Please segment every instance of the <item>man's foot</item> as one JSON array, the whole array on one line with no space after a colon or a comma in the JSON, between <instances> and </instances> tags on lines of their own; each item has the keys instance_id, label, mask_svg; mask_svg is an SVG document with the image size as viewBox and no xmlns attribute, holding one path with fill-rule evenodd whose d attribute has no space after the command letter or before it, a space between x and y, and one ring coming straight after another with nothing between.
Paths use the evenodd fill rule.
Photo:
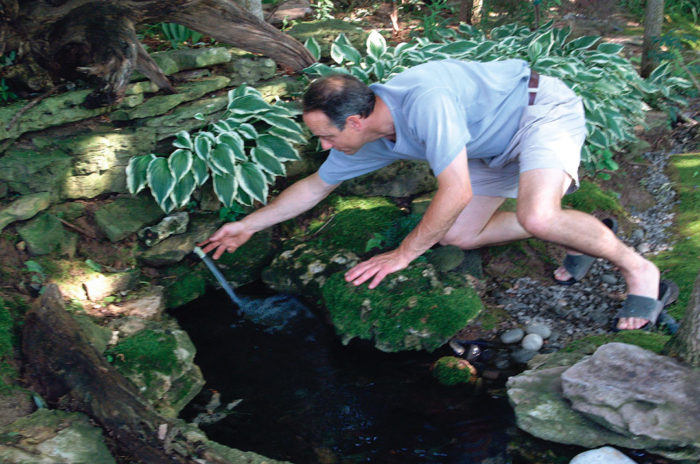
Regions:
<instances>
[{"instance_id":1,"label":"man's foot","mask_svg":"<svg viewBox=\"0 0 700 464\"><path fill-rule=\"evenodd\" d=\"M639 264L635 269L627 271L627 273L623 272L623 276L627 282L628 290L628 295L634 295L656 299L659 297L659 291L660 273L657 267L651 262L639 255ZM650 320L636 317L620 318L617 325L617 329L622 330L630 330L639 329L645 326Z\"/></svg>"},{"instance_id":2,"label":"man's foot","mask_svg":"<svg viewBox=\"0 0 700 464\"><path fill-rule=\"evenodd\" d=\"M559 283L564 284L568 284L574 280L574 278L564 265L562 265L554 271L554 279ZM567 251L567 256L582 256L584 254L572 251Z\"/></svg>"},{"instance_id":3,"label":"man's foot","mask_svg":"<svg viewBox=\"0 0 700 464\"><path fill-rule=\"evenodd\" d=\"M570 285L584 278L595 261L594 257L571 250L567 250L567 254L562 264L554 273L554 277L557 282L563 285ZM618 222L613 218L604 218L601 222L607 227L615 233L617 233L618 227Z\"/></svg>"}]
</instances>

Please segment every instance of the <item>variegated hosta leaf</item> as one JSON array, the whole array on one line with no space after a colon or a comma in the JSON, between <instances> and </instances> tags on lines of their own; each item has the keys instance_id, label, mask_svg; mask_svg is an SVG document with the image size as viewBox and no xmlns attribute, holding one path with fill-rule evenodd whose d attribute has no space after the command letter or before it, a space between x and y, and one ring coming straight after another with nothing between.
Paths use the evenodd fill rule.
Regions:
<instances>
[{"instance_id":1,"label":"variegated hosta leaf","mask_svg":"<svg viewBox=\"0 0 700 464\"><path fill-rule=\"evenodd\" d=\"M194 149L195 153L200 160L204 161L209 157L213 143L212 139L208 136L204 135L203 133L199 133L195 138L194 145Z\"/></svg>"},{"instance_id":2,"label":"variegated hosta leaf","mask_svg":"<svg viewBox=\"0 0 700 464\"><path fill-rule=\"evenodd\" d=\"M130 194L138 194L147 184L147 170L151 161L157 157L153 154L147 154L149 155L135 156L130 159L126 170L127 180L127 184Z\"/></svg>"},{"instance_id":3,"label":"variegated hosta leaf","mask_svg":"<svg viewBox=\"0 0 700 464\"><path fill-rule=\"evenodd\" d=\"M222 120L215 122L211 127L213 131L217 134L227 133L232 130L231 129L231 128L225 120Z\"/></svg>"},{"instance_id":4,"label":"variegated hosta leaf","mask_svg":"<svg viewBox=\"0 0 700 464\"><path fill-rule=\"evenodd\" d=\"M289 132L294 132L298 134L303 134L303 130L301 126L290 118L281 117L273 114L263 114L258 116L259 119L267 123L274 128L279 128Z\"/></svg>"},{"instance_id":5,"label":"variegated hosta leaf","mask_svg":"<svg viewBox=\"0 0 700 464\"><path fill-rule=\"evenodd\" d=\"M314 37L311 37L305 41L304 45L314 58L318 61L321 57L321 48L320 46Z\"/></svg>"},{"instance_id":6,"label":"variegated hosta leaf","mask_svg":"<svg viewBox=\"0 0 700 464\"><path fill-rule=\"evenodd\" d=\"M217 171L222 174L233 174L235 171L235 160L233 151L229 145L225 144L218 144L212 151L209 160L216 168Z\"/></svg>"},{"instance_id":7,"label":"variegated hosta leaf","mask_svg":"<svg viewBox=\"0 0 700 464\"><path fill-rule=\"evenodd\" d=\"M242 188L250 197L263 203L266 203L268 191L268 186L266 178L257 165L251 162L246 162L236 165L236 178Z\"/></svg>"},{"instance_id":8,"label":"variegated hosta leaf","mask_svg":"<svg viewBox=\"0 0 700 464\"><path fill-rule=\"evenodd\" d=\"M367 54L377 60L381 59L384 54L387 50L387 46L386 41L382 35L376 30L373 30L369 35L366 42L367 50Z\"/></svg>"},{"instance_id":9,"label":"variegated hosta leaf","mask_svg":"<svg viewBox=\"0 0 700 464\"><path fill-rule=\"evenodd\" d=\"M236 197L235 197L238 202L244 205L251 206L253 205L254 201L241 187L239 184L236 194Z\"/></svg>"},{"instance_id":10,"label":"variegated hosta leaf","mask_svg":"<svg viewBox=\"0 0 700 464\"><path fill-rule=\"evenodd\" d=\"M193 149L192 143L189 132L182 130L176 134L176 138L174 142L173 141L173 146L189 150Z\"/></svg>"},{"instance_id":11,"label":"variegated hosta leaf","mask_svg":"<svg viewBox=\"0 0 700 464\"><path fill-rule=\"evenodd\" d=\"M219 175L215 174L212 177L214 190L218 198L226 207L231 207L234 202L237 189L237 183L236 176L232 174Z\"/></svg>"},{"instance_id":12,"label":"variegated hosta leaf","mask_svg":"<svg viewBox=\"0 0 700 464\"><path fill-rule=\"evenodd\" d=\"M168 166L168 159L161 157L155 157L149 164L147 171L147 178L152 194L155 200L164 211L169 212L174 205L166 201L169 197L175 185L175 179Z\"/></svg>"},{"instance_id":13,"label":"variegated hosta leaf","mask_svg":"<svg viewBox=\"0 0 700 464\"><path fill-rule=\"evenodd\" d=\"M195 178L192 172L187 172L175 185L171 194L171 198L176 208L180 208L185 206L189 202L191 195L194 191L197 185Z\"/></svg>"},{"instance_id":14,"label":"variegated hosta leaf","mask_svg":"<svg viewBox=\"0 0 700 464\"><path fill-rule=\"evenodd\" d=\"M259 137L256 142L259 147L263 147L268 149L279 159L283 161L288 161L299 160L300 158L296 149L285 139L268 134Z\"/></svg>"},{"instance_id":15,"label":"variegated hosta leaf","mask_svg":"<svg viewBox=\"0 0 700 464\"><path fill-rule=\"evenodd\" d=\"M232 151L236 159L244 161L247 160L244 150L244 144L243 140L239 134L233 131L220 135L217 140L219 144L223 144L229 147Z\"/></svg>"},{"instance_id":16,"label":"variegated hosta leaf","mask_svg":"<svg viewBox=\"0 0 700 464\"><path fill-rule=\"evenodd\" d=\"M280 137L288 141L293 143L302 144L306 143L306 139L302 135L295 131L293 132L285 129L281 127L272 127L268 132L269 134Z\"/></svg>"},{"instance_id":17,"label":"variegated hosta leaf","mask_svg":"<svg viewBox=\"0 0 700 464\"><path fill-rule=\"evenodd\" d=\"M263 170L268 172L277 176L282 176L286 174L285 166L280 161L269 149L262 147L256 147L251 150L252 160L258 164Z\"/></svg>"},{"instance_id":18,"label":"variegated hosta leaf","mask_svg":"<svg viewBox=\"0 0 700 464\"><path fill-rule=\"evenodd\" d=\"M178 182L191 170L193 159L192 152L184 149L177 149L168 157L168 166L176 181Z\"/></svg>"},{"instance_id":19,"label":"variegated hosta leaf","mask_svg":"<svg viewBox=\"0 0 700 464\"><path fill-rule=\"evenodd\" d=\"M243 137L249 140L253 140L258 137L258 133L253 125L248 123L244 123L236 127L237 132Z\"/></svg>"},{"instance_id":20,"label":"variegated hosta leaf","mask_svg":"<svg viewBox=\"0 0 700 464\"><path fill-rule=\"evenodd\" d=\"M247 96L238 97L232 100L228 107L228 111L232 114L254 114L269 111L270 105L260 97L255 95L245 95Z\"/></svg>"},{"instance_id":21,"label":"variegated hosta leaf","mask_svg":"<svg viewBox=\"0 0 700 464\"><path fill-rule=\"evenodd\" d=\"M198 186L203 185L209 178L209 170L206 162L201 159L195 156L193 160L192 172L195 180Z\"/></svg>"}]
</instances>

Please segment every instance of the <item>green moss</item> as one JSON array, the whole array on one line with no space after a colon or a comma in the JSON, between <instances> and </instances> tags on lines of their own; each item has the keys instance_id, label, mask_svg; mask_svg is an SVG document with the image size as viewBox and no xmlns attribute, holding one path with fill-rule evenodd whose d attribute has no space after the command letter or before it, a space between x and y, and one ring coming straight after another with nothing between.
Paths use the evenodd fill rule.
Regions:
<instances>
[{"instance_id":1,"label":"green moss","mask_svg":"<svg viewBox=\"0 0 700 464\"><path fill-rule=\"evenodd\" d=\"M344 281L343 273L337 273L330 277L322 289L323 299L338 333L342 335L346 342L355 337L374 341L376 347L384 351L394 351L423 349L431 351L443 345L481 311L482 304L476 292L463 281L453 276L444 276L438 282L435 270L429 264L417 263L405 270L392 274L377 288L371 290L365 285L355 286Z\"/></svg>"},{"instance_id":2,"label":"green moss","mask_svg":"<svg viewBox=\"0 0 700 464\"><path fill-rule=\"evenodd\" d=\"M671 337L657 333L634 330L628 330L609 334L588 336L575 341L565 347L562 351L566 353L580 352L584 354L592 354L599 347L605 344L615 342L624 343L638 346L658 354L662 353L664 345Z\"/></svg>"},{"instance_id":3,"label":"green moss","mask_svg":"<svg viewBox=\"0 0 700 464\"><path fill-rule=\"evenodd\" d=\"M432 373L435 378L442 384L450 386L456 385L462 383L469 383L473 376L474 369L467 360L451 356L445 356L440 358L433 364Z\"/></svg>"},{"instance_id":4,"label":"green moss","mask_svg":"<svg viewBox=\"0 0 700 464\"><path fill-rule=\"evenodd\" d=\"M18 374L12 361L14 357L14 346L16 342L14 331L14 320L7 306L2 298L0 298L0 393L7 393L10 389L9 383L11 379L16 378Z\"/></svg>"},{"instance_id":5,"label":"green moss","mask_svg":"<svg viewBox=\"0 0 700 464\"><path fill-rule=\"evenodd\" d=\"M624 210L619 203L614 194L601 190L599 186L591 182L586 181L582 181L578 190L572 194L565 196L562 201L563 205L568 206L574 209L588 213L592 213L595 211L606 211L620 215L624 215Z\"/></svg>"},{"instance_id":6,"label":"green moss","mask_svg":"<svg viewBox=\"0 0 700 464\"><path fill-rule=\"evenodd\" d=\"M176 308L192 301L205 294L207 283L207 278L204 273L203 267L199 265L193 269L189 266L181 265L169 269L167 281L172 282L166 285L166 308Z\"/></svg>"},{"instance_id":7,"label":"green moss","mask_svg":"<svg viewBox=\"0 0 700 464\"><path fill-rule=\"evenodd\" d=\"M693 288L693 284L700 271L700 209L700 153L689 153L671 157L669 170L679 199L675 220L675 232L676 240L672 249L658 254L652 258L655 263L662 271L664 277L672 280L679 286L680 292L678 302L670 308L670 312L676 319L680 319L684 314Z\"/></svg>"},{"instance_id":8,"label":"green moss","mask_svg":"<svg viewBox=\"0 0 700 464\"><path fill-rule=\"evenodd\" d=\"M177 366L177 359L175 354L176 342L173 335L164 330L153 330L145 329L127 338L105 352L107 356L111 357L115 366L125 374L142 373L148 385L150 383L153 370L167 374L171 374Z\"/></svg>"},{"instance_id":9,"label":"green moss","mask_svg":"<svg viewBox=\"0 0 700 464\"><path fill-rule=\"evenodd\" d=\"M273 259L275 250L272 243L272 233L268 230L257 233L247 242L233 253L224 253L219 259L217 264L227 280L237 286L252 282L259 278L262 271ZM215 281L214 277L209 274L209 279L213 284Z\"/></svg>"}]
</instances>

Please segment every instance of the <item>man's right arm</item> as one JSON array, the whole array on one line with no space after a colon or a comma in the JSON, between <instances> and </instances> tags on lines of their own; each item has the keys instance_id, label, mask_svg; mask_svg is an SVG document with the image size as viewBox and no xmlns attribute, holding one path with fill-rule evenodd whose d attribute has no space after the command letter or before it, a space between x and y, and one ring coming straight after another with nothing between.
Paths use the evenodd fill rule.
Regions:
<instances>
[{"instance_id":1,"label":"man's right arm","mask_svg":"<svg viewBox=\"0 0 700 464\"><path fill-rule=\"evenodd\" d=\"M233 252L250 238L254 233L276 224L297 216L310 209L331 193L338 186L329 184L322 180L317 172L295 183L286 189L267 205L250 214L240 221L225 224L210 237L200 244L205 253L215 249L214 259L218 259L225 251Z\"/></svg>"}]
</instances>

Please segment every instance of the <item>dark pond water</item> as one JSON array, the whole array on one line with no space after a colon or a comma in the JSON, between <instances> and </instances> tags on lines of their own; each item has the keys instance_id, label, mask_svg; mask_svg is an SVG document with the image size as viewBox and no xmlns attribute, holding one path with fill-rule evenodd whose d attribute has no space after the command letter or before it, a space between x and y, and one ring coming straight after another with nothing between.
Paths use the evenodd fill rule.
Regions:
<instances>
[{"instance_id":1,"label":"dark pond water","mask_svg":"<svg viewBox=\"0 0 700 464\"><path fill-rule=\"evenodd\" d=\"M343 346L327 326L295 300L283 297L265 301L268 307L262 314L253 314L261 324L242 317L223 292L215 292L172 312L190 336L199 351L195 360L201 368L207 383L204 392L183 411L183 418L190 421L201 412L214 390L220 393L223 404L242 399L226 418L213 424L200 426L210 438L229 446L300 464L311 463L506 463L531 462L509 454L517 432L512 411L502 390L442 386L432 378L429 368L436 359L452 352L386 354L369 347L357 345ZM284 326L277 320L280 314L297 314ZM248 301L246 308L255 310L260 304Z\"/></svg>"}]
</instances>

